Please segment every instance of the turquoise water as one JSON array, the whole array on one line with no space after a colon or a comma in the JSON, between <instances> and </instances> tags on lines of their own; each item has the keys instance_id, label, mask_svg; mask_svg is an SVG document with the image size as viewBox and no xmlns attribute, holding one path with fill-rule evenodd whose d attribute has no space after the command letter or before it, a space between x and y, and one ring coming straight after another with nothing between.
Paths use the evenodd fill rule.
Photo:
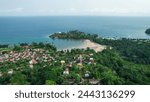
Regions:
<instances>
[{"instance_id":1,"label":"turquoise water","mask_svg":"<svg viewBox=\"0 0 150 102\"><path fill-rule=\"evenodd\" d=\"M82 41L78 41L70 40L69 41L65 40L53 40L48 38L48 34L49 35L55 32L60 32L72 30L79 30L85 32L98 34L99 36L107 38L111 38L113 37L120 38L124 37L129 38L139 38L150 39L150 36L149 36L145 34L145 30L150 27L150 17L101 17L95 16L97 17L89 16L61 16L54 16L50 17L46 16L48 17L0 17L0 43L7 43L11 44L14 43L29 42L27 43L34 42L48 42L53 43L56 47L60 49L65 48L71 46L78 46L83 43Z\"/></svg>"}]
</instances>

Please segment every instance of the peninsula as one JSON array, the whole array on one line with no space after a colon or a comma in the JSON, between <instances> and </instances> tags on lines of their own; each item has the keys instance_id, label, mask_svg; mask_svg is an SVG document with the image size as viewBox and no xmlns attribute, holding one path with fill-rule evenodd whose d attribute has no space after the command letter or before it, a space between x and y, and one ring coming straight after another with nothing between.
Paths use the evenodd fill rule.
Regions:
<instances>
[{"instance_id":1,"label":"peninsula","mask_svg":"<svg viewBox=\"0 0 150 102\"><path fill-rule=\"evenodd\" d=\"M73 47L65 49L64 50L70 49L68 50L73 49L77 49L77 48L81 49L85 49L89 48L95 50L93 51L97 52L101 51L107 48L106 47L105 45L101 45L97 43L93 42L93 38L94 39L98 38L98 35L94 34L87 34L83 32L76 30L72 31L66 32L61 32L55 33L49 36L50 38L55 39L66 39L79 40L83 40L83 45L82 45L78 47Z\"/></svg>"}]
</instances>

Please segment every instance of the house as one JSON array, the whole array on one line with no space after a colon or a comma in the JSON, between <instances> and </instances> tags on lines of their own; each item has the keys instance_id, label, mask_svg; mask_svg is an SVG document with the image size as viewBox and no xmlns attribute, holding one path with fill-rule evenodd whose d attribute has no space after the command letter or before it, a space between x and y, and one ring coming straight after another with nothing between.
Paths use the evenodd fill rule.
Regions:
<instances>
[{"instance_id":1,"label":"house","mask_svg":"<svg viewBox=\"0 0 150 102\"><path fill-rule=\"evenodd\" d=\"M90 64L94 63L94 59L93 58L89 58L89 60L88 64Z\"/></svg>"},{"instance_id":2,"label":"house","mask_svg":"<svg viewBox=\"0 0 150 102\"><path fill-rule=\"evenodd\" d=\"M69 73L69 68L66 68L63 73L64 75L68 75Z\"/></svg>"},{"instance_id":3,"label":"house","mask_svg":"<svg viewBox=\"0 0 150 102\"><path fill-rule=\"evenodd\" d=\"M88 71L86 71L84 75L85 78L89 78L90 76L90 72Z\"/></svg>"},{"instance_id":4,"label":"house","mask_svg":"<svg viewBox=\"0 0 150 102\"><path fill-rule=\"evenodd\" d=\"M30 61L29 62L30 65L37 64L37 61L34 59L33 59Z\"/></svg>"},{"instance_id":5,"label":"house","mask_svg":"<svg viewBox=\"0 0 150 102\"><path fill-rule=\"evenodd\" d=\"M92 54L88 54L91 56L93 56L93 53L90 53Z\"/></svg>"},{"instance_id":6,"label":"house","mask_svg":"<svg viewBox=\"0 0 150 102\"><path fill-rule=\"evenodd\" d=\"M88 78L90 76L89 73L87 73L83 75L85 76L83 77Z\"/></svg>"},{"instance_id":7,"label":"house","mask_svg":"<svg viewBox=\"0 0 150 102\"><path fill-rule=\"evenodd\" d=\"M67 68L71 68L73 63L71 62L65 66L69 67Z\"/></svg>"},{"instance_id":8,"label":"house","mask_svg":"<svg viewBox=\"0 0 150 102\"><path fill-rule=\"evenodd\" d=\"M29 61L29 67L32 68L33 68L33 65L38 63L37 62L35 59L31 59L33 60Z\"/></svg>"},{"instance_id":9,"label":"house","mask_svg":"<svg viewBox=\"0 0 150 102\"><path fill-rule=\"evenodd\" d=\"M11 51L10 50L10 54L13 54L15 52Z\"/></svg>"},{"instance_id":10,"label":"house","mask_svg":"<svg viewBox=\"0 0 150 102\"><path fill-rule=\"evenodd\" d=\"M62 66L63 65L65 64L65 61L63 60L60 61Z\"/></svg>"},{"instance_id":11,"label":"house","mask_svg":"<svg viewBox=\"0 0 150 102\"><path fill-rule=\"evenodd\" d=\"M8 74L13 74L13 69L10 69L8 72Z\"/></svg>"},{"instance_id":12,"label":"house","mask_svg":"<svg viewBox=\"0 0 150 102\"><path fill-rule=\"evenodd\" d=\"M9 56L8 54L4 54L4 56L6 59L10 57Z\"/></svg>"},{"instance_id":13,"label":"house","mask_svg":"<svg viewBox=\"0 0 150 102\"><path fill-rule=\"evenodd\" d=\"M90 62L94 62L94 59L93 58L89 58L89 59Z\"/></svg>"}]
</instances>

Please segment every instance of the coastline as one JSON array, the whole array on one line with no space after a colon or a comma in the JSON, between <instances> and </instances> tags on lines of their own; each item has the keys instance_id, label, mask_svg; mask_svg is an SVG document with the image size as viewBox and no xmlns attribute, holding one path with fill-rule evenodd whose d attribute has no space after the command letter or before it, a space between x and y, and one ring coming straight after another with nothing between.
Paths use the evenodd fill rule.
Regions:
<instances>
[{"instance_id":1,"label":"coastline","mask_svg":"<svg viewBox=\"0 0 150 102\"><path fill-rule=\"evenodd\" d=\"M104 50L105 48L106 50L106 46L105 45L101 45L97 43L91 41L87 39L85 40L84 41L84 46L81 48L87 49L85 48L89 48L95 50L95 52L100 52Z\"/></svg>"},{"instance_id":2,"label":"coastline","mask_svg":"<svg viewBox=\"0 0 150 102\"><path fill-rule=\"evenodd\" d=\"M96 52L100 52L104 50L105 48L106 50L106 46L105 45L101 45L97 43L91 41L87 39L85 40L83 40L83 45L77 46L75 48L75 46L64 49L62 50L66 51L64 50L78 49L85 49L89 48L94 50Z\"/></svg>"}]
</instances>

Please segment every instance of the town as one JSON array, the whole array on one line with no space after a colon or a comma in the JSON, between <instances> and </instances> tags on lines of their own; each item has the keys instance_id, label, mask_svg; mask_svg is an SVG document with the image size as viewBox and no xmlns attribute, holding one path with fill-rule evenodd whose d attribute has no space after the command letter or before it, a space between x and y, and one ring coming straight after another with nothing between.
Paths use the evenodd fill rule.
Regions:
<instances>
[{"instance_id":1,"label":"town","mask_svg":"<svg viewBox=\"0 0 150 102\"><path fill-rule=\"evenodd\" d=\"M46 64L42 66L44 67L49 66L49 67L53 64L58 64L62 69L62 77L66 77L64 80L64 84L77 84L77 83L74 82L77 81L73 78L66 78L70 75L70 71L71 71L73 66L78 68L78 71L76 71L80 73L77 74L80 79L78 79L78 84L83 84L83 83L94 84L100 84L98 79L97 81L94 77L92 78L90 78L91 74L91 72L87 70L83 72L82 72L84 64L89 64L89 65L93 64L97 64L94 62L93 53L81 54L77 54L74 56L69 56L68 58L64 58L64 59L59 56L62 56L64 54L72 52L68 50L62 51L58 51L54 53L56 54L51 54L49 50L45 50L39 47L40 48L34 48L34 47L30 45L25 45L27 46L19 46L21 50L15 50L15 48L12 50L7 52L1 51L0 52L0 62L3 63L14 63L14 64L21 60L26 60L28 63L28 68L33 69L34 71L34 66L35 66L39 63L44 63ZM7 74L12 75L14 72L15 74L14 68L7 70ZM19 67L16 67L15 70L20 70L23 68ZM4 72L0 72L0 77L2 77ZM38 46L38 44L35 45ZM43 45L44 47L44 44ZM5 73L6 75L6 72Z\"/></svg>"}]
</instances>

